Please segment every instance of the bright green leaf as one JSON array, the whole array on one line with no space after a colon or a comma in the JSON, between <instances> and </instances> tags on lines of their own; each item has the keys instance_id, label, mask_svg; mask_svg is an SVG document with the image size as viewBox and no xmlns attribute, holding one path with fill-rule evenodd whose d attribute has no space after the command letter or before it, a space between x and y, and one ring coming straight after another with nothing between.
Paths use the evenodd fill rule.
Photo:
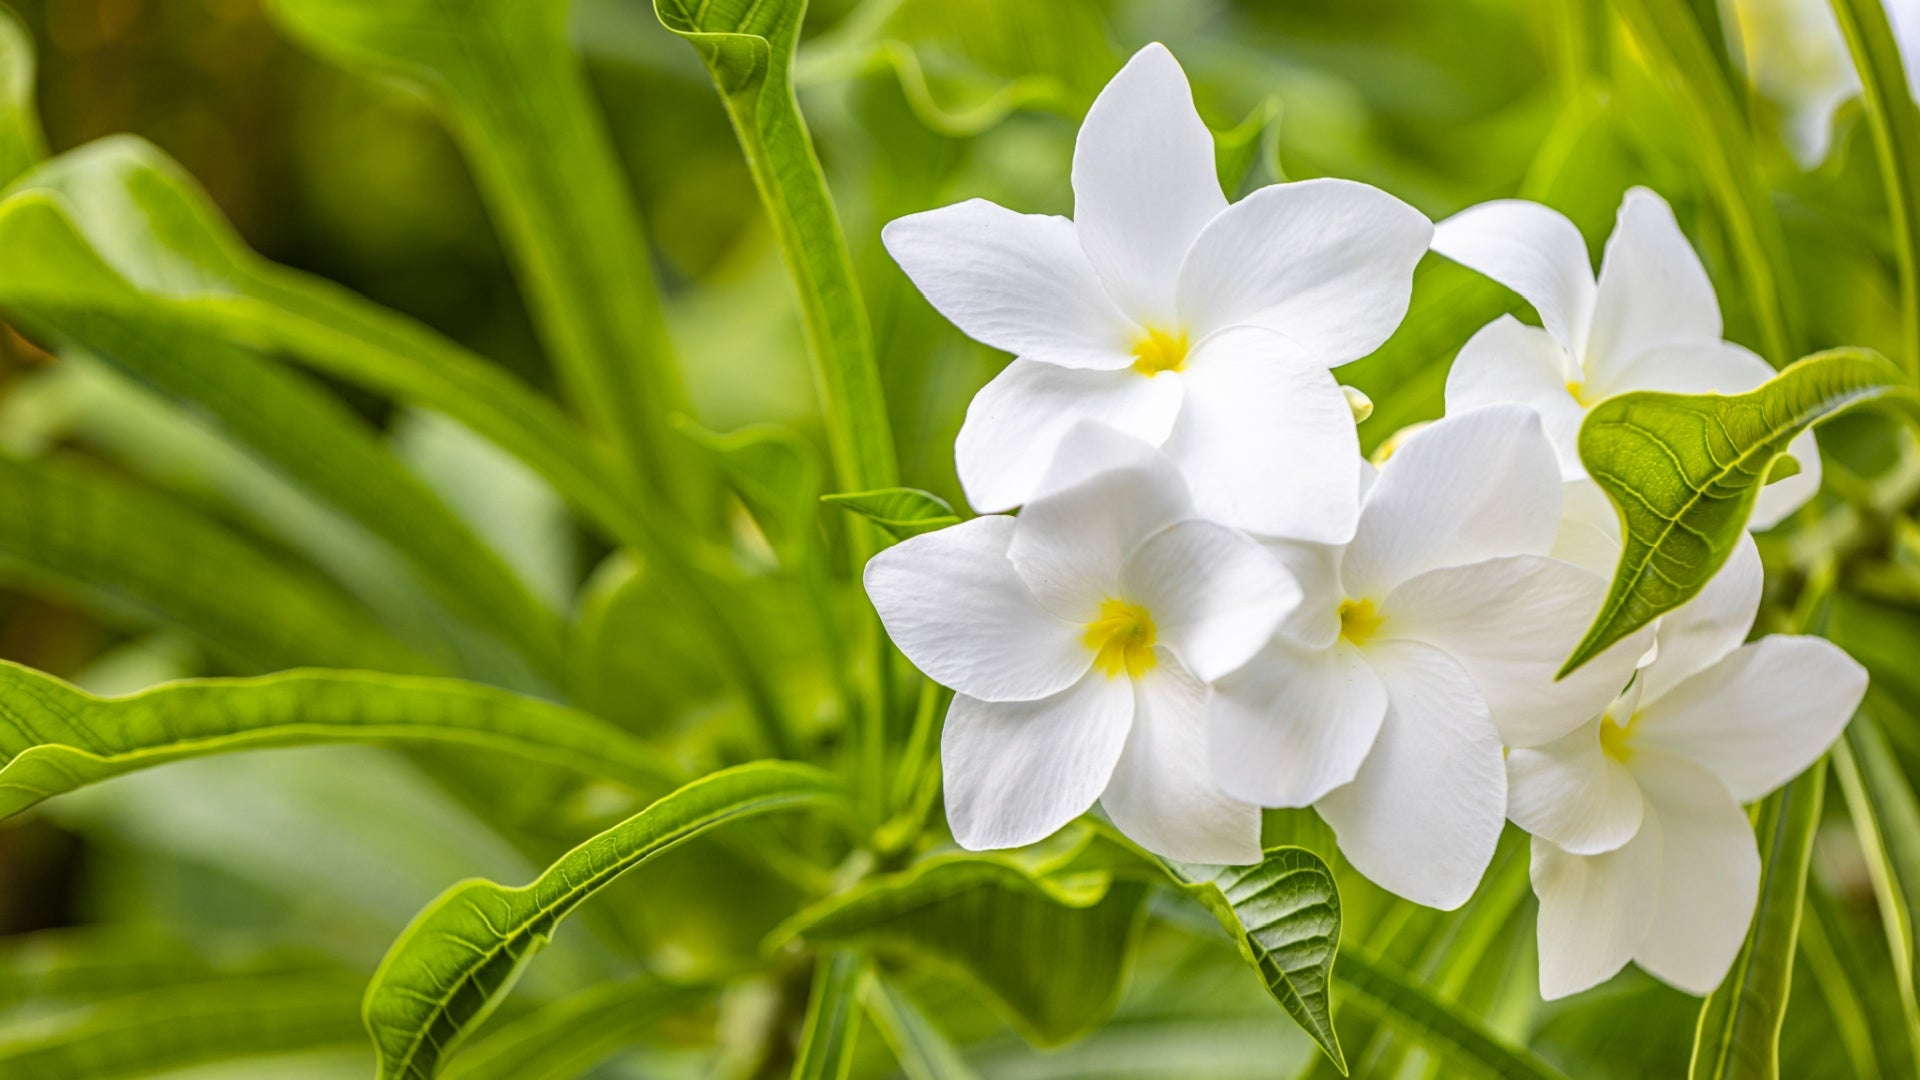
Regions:
<instances>
[{"instance_id":1,"label":"bright green leaf","mask_svg":"<svg viewBox=\"0 0 1920 1080\"><path fill-rule=\"evenodd\" d=\"M811 541L816 526L815 504L820 484L819 467L814 449L798 432L777 424L756 424L721 435L683 417L675 425L681 433L711 455L731 488L742 501L785 564L796 564Z\"/></svg>"},{"instance_id":2,"label":"bright green leaf","mask_svg":"<svg viewBox=\"0 0 1920 1080\"><path fill-rule=\"evenodd\" d=\"M268 747L343 742L402 742L455 744L489 748L611 779L650 794L672 787L675 778L655 750L595 718L554 704L473 683L353 672L298 671L256 678L179 681L122 698L98 698L31 669L0 661L0 818L50 797L137 770L201 756Z\"/></svg>"},{"instance_id":3,"label":"bright green leaf","mask_svg":"<svg viewBox=\"0 0 1920 1080\"><path fill-rule=\"evenodd\" d=\"M1770 1080L1779 1076L1779 1036L1787 1007L1814 836L1820 821L1827 772L1824 759L1761 803L1757 833L1763 866L1757 908L1743 947L1726 978L1702 1006L1690 1068L1690 1080Z\"/></svg>"},{"instance_id":4,"label":"bright green leaf","mask_svg":"<svg viewBox=\"0 0 1920 1080\"><path fill-rule=\"evenodd\" d=\"M711 996L711 988L670 984L650 977L633 980L603 983L547 1005L513 1021L472 1044L443 1073L450 1080L576 1080L613 1055L639 1040L663 1018L693 1006Z\"/></svg>"},{"instance_id":5,"label":"bright green leaf","mask_svg":"<svg viewBox=\"0 0 1920 1080\"><path fill-rule=\"evenodd\" d=\"M866 967L860 955L850 950L839 950L822 957L816 967L800 1041L799 1052L792 1074L793 1080L847 1080L852 1068L860 1019L859 1002Z\"/></svg>"},{"instance_id":6,"label":"bright green leaf","mask_svg":"<svg viewBox=\"0 0 1920 1080\"><path fill-rule=\"evenodd\" d=\"M1915 930L1920 898L1920 800L1871 714L1863 711L1848 725L1843 738L1831 751L1836 774L1864 857L1887 941L1909 1047L1920 1056L1920 993L1916 993L1916 961Z\"/></svg>"},{"instance_id":7,"label":"bright green leaf","mask_svg":"<svg viewBox=\"0 0 1920 1080\"><path fill-rule=\"evenodd\" d=\"M1489 1080L1568 1080L1560 1071L1523 1048L1513 1046L1486 1030L1480 1021L1386 961L1350 949L1342 955L1336 978L1344 990L1351 991L1360 1004L1446 1062L1446 1076L1479 1077Z\"/></svg>"},{"instance_id":8,"label":"bright green leaf","mask_svg":"<svg viewBox=\"0 0 1920 1080\"><path fill-rule=\"evenodd\" d=\"M1768 472L1792 439L1816 423L1863 402L1882 400L1913 410L1920 401L1897 370L1869 350L1837 349L1800 360L1757 389L1738 395L1684 395L1649 392L1626 393L1603 401L1588 413L1579 434L1581 460L1620 513L1625 543L1609 594L1593 624L1560 673L1564 675L1699 592L1724 563L1745 527Z\"/></svg>"},{"instance_id":9,"label":"bright green leaf","mask_svg":"<svg viewBox=\"0 0 1920 1080\"><path fill-rule=\"evenodd\" d=\"M897 541L957 523L961 520L944 498L917 489L896 487L864 492L830 494L822 497L822 501L838 506L873 522Z\"/></svg>"},{"instance_id":10,"label":"bright green leaf","mask_svg":"<svg viewBox=\"0 0 1920 1080\"><path fill-rule=\"evenodd\" d=\"M499 1004L535 953L550 940L559 923L597 891L654 856L717 825L776 810L838 802L842 789L832 777L808 766L766 761L735 767L692 782L565 854L529 885L510 889L481 879L456 885L423 910L392 946L367 991L363 1016L379 1055L381 1080L432 1080L458 1043Z\"/></svg>"},{"instance_id":11,"label":"bright green leaf","mask_svg":"<svg viewBox=\"0 0 1920 1080\"><path fill-rule=\"evenodd\" d=\"M1892 244L1899 265L1904 354L1902 358L1909 371L1920 370L1920 113L1914 109L1904 55L1881 0L1831 0L1831 7L1846 39L1861 83L1863 103L1873 131L1885 189Z\"/></svg>"},{"instance_id":12,"label":"bright green leaf","mask_svg":"<svg viewBox=\"0 0 1920 1080\"><path fill-rule=\"evenodd\" d=\"M41 131L34 99L35 61L31 38L15 13L0 4L0 187L37 163L46 153L45 141Z\"/></svg>"},{"instance_id":13,"label":"bright green leaf","mask_svg":"<svg viewBox=\"0 0 1920 1080\"><path fill-rule=\"evenodd\" d=\"M864 998L868 1015L892 1050L907 1080L978 1080L977 1075L954 1045L906 994L876 971L868 978Z\"/></svg>"}]
</instances>

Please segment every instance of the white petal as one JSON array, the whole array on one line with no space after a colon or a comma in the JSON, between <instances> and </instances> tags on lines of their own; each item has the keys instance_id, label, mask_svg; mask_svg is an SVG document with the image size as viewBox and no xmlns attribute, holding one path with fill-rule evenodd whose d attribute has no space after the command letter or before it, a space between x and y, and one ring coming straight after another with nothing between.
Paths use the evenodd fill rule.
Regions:
<instances>
[{"instance_id":1,"label":"white petal","mask_svg":"<svg viewBox=\"0 0 1920 1080\"><path fill-rule=\"evenodd\" d=\"M1537 747L1511 750L1507 758L1509 786L1508 817L1526 831L1576 855L1590 855L1618 849L1635 836L1643 818L1643 799L1629 770L1603 751L1600 738L1601 717L1596 717L1566 735Z\"/></svg>"},{"instance_id":2,"label":"white petal","mask_svg":"<svg viewBox=\"0 0 1920 1080\"><path fill-rule=\"evenodd\" d=\"M1121 570L1121 597L1145 608L1154 620L1159 642L1169 647L1202 681L1211 681L1243 665L1274 633L1283 618L1301 601L1301 590L1285 566L1260 544L1243 533L1209 521L1191 520L1174 524L1147 539L1127 560Z\"/></svg>"},{"instance_id":3,"label":"white petal","mask_svg":"<svg viewBox=\"0 0 1920 1080\"><path fill-rule=\"evenodd\" d=\"M1484 405L1507 402L1525 405L1537 412L1558 455L1563 474L1570 478L1586 475L1578 459L1577 434L1586 411L1568 389L1579 378L1565 349L1543 329L1526 326L1510 316L1503 316L1479 330L1463 345L1450 368L1446 386L1446 406L1450 415Z\"/></svg>"},{"instance_id":4,"label":"white petal","mask_svg":"<svg viewBox=\"0 0 1920 1080\"><path fill-rule=\"evenodd\" d=\"M1512 289L1535 307L1547 332L1567 350L1581 350L1585 345L1595 297L1595 281L1588 250L1580 232L1565 216L1543 205L1522 200L1499 200L1474 206L1436 225L1432 246L1435 251Z\"/></svg>"},{"instance_id":5,"label":"white petal","mask_svg":"<svg viewBox=\"0 0 1920 1080\"><path fill-rule=\"evenodd\" d=\"M977 199L896 219L881 231L887 250L936 309L975 340L1025 358L1072 367L1116 369L1131 366L1133 341L1140 333L1112 302L1083 252L1073 223L1064 217L1022 214Z\"/></svg>"},{"instance_id":6,"label":"white petal","mask_svg":"<svg viewBox=\"0 0 1920 1080\"><path fill-rule=\"evenodd\" d=\"M1263 544L1287 569L1302 589L1302 601L1282 622L1280 633L1293 643L1318 649L1330 647L1338 638L1341 628L1339 610L1344 594L1339 572L1342 548L1334 545L1267 539Z\"/></svg>"},{"instance_id":7,"label":"white petal","mask_svg":"<svg viewBox=\"0 0 1920 1080\"><path fill-rule=\"evenodd\" d=\"M1722 336L1722 323L1712 283L1664 200L1645 188L1633 188L1626 194L1603 257L1590 335L1583 358L1586 375L1597 385L1620 388L1614 373L1653 346L1665 343L1718 342Z\"/></svg>"},{"instance_id":8,"label":"white petal","mask_svg":"<svg viewBox=\"0 0 1920 1080\"><path fill-rule=\"evenodd\" d=\"M1252 661L1217 682L1209 717L1213 776L1228 793L1266 806L1295 807L1307 806L1355 778L1378 734L1387 705L1385 688L1363 657L1344 641L1327 648L1306 648L1276 636Z\"/></svg>"},{"instance_id":9,"label":"white petal","mask_svg":"<svg viewBox=\"0 0 1920 1080\"><path fill-rule=\"evenodd\" d=\"M1466 673L1439 651L1413 642L1387 642L1366 653L1387 690L1388 705L1378 737L1354 781L1319 800L1315 807L1334 830L1342 852L1355 867L1377 884L1414 902L1449 911L1469 899L1491 860L1505 817L1506 778L1498 734Z\"/></svg>"},{"instance_id":10,"label":"white petal","mask_svg":"<svg viewBox=\"0 0 1920 1080\"><path fill-rule=\"evenodd\" d=\"M1315 179L1263 187L1219 214L1200 232L1180 269L1177 306L1181 322L1199 336L1239 324L1263 327L1285 336L1299 352L1326 366L1336 366L1371 353L1389 338L1404 316L1410 300L1413 269L1427 249L1434 228L1426 217L1400 200L1371 186L1341 179Z\"/></svg>"},{"instance_id":11,"label":"white petal","mask_svg":"<svg viewBox=\"0 0 1920 1080\"><path fill-rule=\"evenodd\" d=\"M1554 677L1582 638L1607 593L1607 581L1577 567L1543 556L1519 555L1426 572L1393 590L1379 608L1382 636L1419 640L1445 651L1472 676L1505 743L1511 746L1534 745L1554 739L1604 710L1627 683L1651 636L1643 631L1618 644L1562 680Z\"/></svg>"},{"instance_id":12,"label":"white petal","mask_svg":"<svg viewBox=\"0 0 1920 1080\"><path fill-rule=\"evenodd\" d=\"M1663 841L1658 821L1649 813L1633 840L1617 850L1590 856L1571 854L1536 836L1532 841L1530 877L1540 904L1537 925L1540 993L1544 1000L1555 1000L1605 982L1625 966L1647 937L1657 912Z\"/></svg>"},{"instance_id":13,"label":"white petal","mask_svg":"<svg viewBox=\"0 0 1920 1080\"><path fill-rule=\"evenodd\" d=\"M1548 554L1552 557L1575 565L1610 582L1621 554L1619 515L1606 495L1592 479L1571 479L1563 484L1562 516L1555 542Z\"/></svg>"},{"instance_id":14,"label":"white petal","mask_svg":"<svg viewBox=\"0 0 1920 1080\"><path fill-rule=\"evenodd\" d=\"M1048 698L1030 702L990 703L957 693L947 715L942 741L942 769L948 819L957 843L970 850L1018 847L1045 838L1090 808L1108 784L1128 738L1135 707L1133 682L1092 671L1068 689Z\"/></svg>"},{"instance_id":15,"label":"white petal","mask_svg":"<svg viewBox=\"0 0 1920 1080\"><path fill-rule=\"evenodd\" d=\"M1186 400L1166 444L1167 453L1182 467L1203 514L1259 534L1324 543L1346 542L1352 535L1358 512L1359 444L1351 410L1336 380L1324 367L1299 360L1280 340L1263 330L1241 329L1213 336L1196 349L1183 373Z\"/></svg>"},{"instance_id":16,"label":"white petal","mask_svg":"<svg viewBox=\"0 0 1920 1080\"><path fill-rule=\"evenodd\" d=\"M1104 88L1091 106L1077 138L1072 168L1076 225L1081 245L1122 310L1138 321L1172 328L1176 279L1183 259L1202 227L1227 206L1217 178L1212 134L1197 113L1184 72L1165 47L1155 42L1140 50Z\"/></svg>"},{"instance_id":17,"label":"white petal","mask_svg":"<svg viewBox=\"0 0 1920 1080\"><path fill-rule=\"evenodd\" d=\"M1807 429L1789 443L1788 452L1799 463L1800 471L1796 474L1768 484L1762 488L1748 523L1749 530L1763 531L1777 524L1813 497L1821 486L1822 468L1814 431Z\"/></svg>"},{"instance_id":18,"label":"white petal","mask_svg":"<svg viewBox=\"0 0 1920 1080\"><path fill-rule=\"evenodd\" d=\"M1123 565L1148 537L1192 514L1192 504L1179 471L1158 452L1135 441L1123 446L1112 430L1083 425L1068 433L1062 445L1065 456L1078 460L1096 449L1114 451L1117 467L1094 474L1062 490L1051 491L1030 502L1019 515L1007 556L1040 605L1060 618L1082 625L1096 618L1103 601L1123 598Z\"/></svg>"},{"instance_id":19,"label":"white petal","mask_svg":"<svg viewBox=\"0 0 1920 1080\"><path fill-rule=\"evenodd\" d=\"M1258 863L1262 857L1260 808L1230 797L1215 785L1208 771L1207 688L1163 648L1157 667L1135 680L1136 701L1133 725L1124 751L1100 802L1121 831L1150 851L1178 861L1238 865Z\"/></svg>"},{"instance_id":20,"label":"white petal","mask_svg":"<svg viewBox=\"0 0 1920 1080\"><path fill-rule=\"evenodd\" d=\"M1380 599L1395 586L1428 570L1514 554L1544 554L1555 540L1560 516L1561 474L1554 452L1534 411L1515 405L1492 405L1444 418L1413 435L1398 449L1368 493L1353 541L1342 562L1342 577L1350 597Z\"/></svg>"},{"instance_id":21,"label":"white petal","mask_svg":"<svg viewBox=\"0 0 1920 1080\"><path fill-rule=\"evenodd\" d=\"M1818 638L1773 635L1740 647L1720 661L1642 708L1630 734L1635 755L1644 749L1682 757L1712 772L1740 802L1755 800L1787 782L1814 762L1837 738L1859 704L1867 686L1867 671L1834 644Z\"/></svg>"},{"instance_id":22,"label":"white petal","mask_svg":"<svg viewBox=\"0 0 1920 1080\"><path fill-rule=\"evenodd\" d=\"M1705 771L1679 758L1637 752L1632 766L1663 837L1657 913L1649 934L1634 958L1649 973L1688 993L1705 996L1718 986L1740 950L1754 912L1761 865L1751 824L1735 798Z\"/></svg>"},{"instance_id":23,"label":"white petal","mask_svg":"<svg viewBox=\"0 0 1920 1080\"><path fill-rule=\"evenodd\" d=\"M955 445L956 467L970 504L981 513L1008 510L1033 498L1041 488L1053 455L1066 432L1086 420L1104 423L1156 446L1164 442L1180 409L1182 386L1178 375L1143 376L1130 370L1112 371L1078 370L1017 358L974 397Z\"/></svg>"},{"instance_id":24,"label":"white petal","mask_svg":"<svg viewBox=\"0 0 1920 1080\"><path fill-rule=\"evenodd\" d=\"M932 679L959 692L987 700L1033 700L1054 694L1073 684L1090 668L1094 654L1082 643L1082 628L1051 616L1040 607L1005 556L1016 525L1013 518L990 515L906 540L871 558L864 572L864 586L891 639L912 662Z\"/></svg>"},{"instance_id":25,"label":"white petal","mask_svg":"<svg viewBox=\"0 0 1920 1080\"><path fill-rule=\"evenodd\" d=\"M1752 627L1762 596L1764 572L1757 547L1751 538L1744 535L1725 564L1695 597L1660 618L1656 637L1658 648L1657 658L1641 670L1642 701L1650 705L1683 681L1713 665L1744 643Z\"/></svg>"}]
</instances>

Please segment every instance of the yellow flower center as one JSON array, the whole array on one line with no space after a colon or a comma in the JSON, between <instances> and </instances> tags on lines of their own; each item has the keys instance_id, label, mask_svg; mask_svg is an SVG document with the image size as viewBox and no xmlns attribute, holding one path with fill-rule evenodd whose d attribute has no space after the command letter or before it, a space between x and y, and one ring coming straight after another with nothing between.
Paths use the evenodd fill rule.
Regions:
<instances>
[{"instance_id":1,"label":"yellow flower center","mask_svg":"<svg viewBox=\"0 0 1920 1080\"><path fill-rule=\"evenodd\" d=\"M1617 721L1610 712L1600 721L1600 739L1603 751L1615 760L1625 764L1630 759L1632 750L1630 743L1630 737L1637 714L1628 717L1624 723Z\"/></svg>"},{"instance_id":2,"label":"yellow flower center","mask_svg":"<svg viewBox=\"0 0 1920 1080\"><path fill-rule=\"evenodd\" d=\"M1598 400L1590 396L1590 391L1584 382L1575 380L1566 382L1564 387L1575 402L1585 408L1591 408Z\"/></svg>"},{"instance_id":3,"label":"yellow flower center","mask_svg":"<svg viewBox=\"0 0 1920 1080\"><path fill-rule=\"evenodd\" d=\"M1341 627L1340 636L1355 646L1362 645L1377 634L1384 620L1373 601L1369 599L1342 601L1338 611Z\"/></svg>"},{"instance_id":4,"label":"yellow flower center","mask_svg":"<svg viewBox=\"0 0 1920 1080\"><path fill-rule=\"evenodd\" d=\"M1187 356L1189 345L1186 333L1182 331L1176 335L1158 327L1150 327L1135 344L1133 351L1135 359L1132 369L1151 378L1163 372L1181 370Z\"/></svg>"},{"instance_id":5,"label":"yellow flower center","mask_svg":"<svg viewBox=\"0 0 1920 1080\"><path fill-rule=\"evenodd\" d=\"M1157 631L1149 613L1141 606L1116 599L1108 599L1101 605L1099 617L1087 624L1083 642L1096 654L1092 665L1112 679L1123 674L1138 678L1158 663L1153 649L1157 639Z\"/></svg>"}]
</instances>

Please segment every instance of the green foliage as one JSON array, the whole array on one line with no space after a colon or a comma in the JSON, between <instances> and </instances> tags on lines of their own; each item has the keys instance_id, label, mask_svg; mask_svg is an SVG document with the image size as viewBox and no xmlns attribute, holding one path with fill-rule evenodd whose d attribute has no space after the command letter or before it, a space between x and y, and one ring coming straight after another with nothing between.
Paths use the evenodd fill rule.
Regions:
<instances>
[{"instance_id":1,"label":"green foliage","mask_svg":"<svg viewBox=\"0 0 1920 1080\"><path fill-rule=\"evenodd\" d=\"M1814 424L1861 403L1879 400L1912 410L1920 400L1898 372L1876 355L1842 348L1802 359L1756 390L1737 395L1681 395L1644 392L1626 393L1603 401L1589 412L1578 437L1582 462L1620 513L1624 548L1607 597L1590 630L1561 670L1564 675L1696 594L1727 560L1775 463L1793 439Z\"/></svg>"},{"instance_id":2,"label":"green foliage","mask_svg":"<svg viewBox=\"0 0 1920 1080\"><path fill-rule=\"evenodd\" d=\"M909 997L886 978L876 973L869 976L863 999L867 1015L885 1039L908 1080L977 1080L975 1073L955 1046Z\"/></svg>"},{"instance_id":3,"label":"green foliage","mask_svg":"<svg viewBox=\"0 0 1920 1080\"><path fill-rule=\"evenodd\" d=\"M451 1080L574 1080L643 1036L664 1017L698 1004L711 993L708 987L669 985L651 977L605 983L567 997L517 1019L468 1047L443 1074Z\"/></svg>"},{"instance_id":4,"label":"green foliage","mask_svg":"<svg viewBox=\"0 0 1920 1080\"><path fill-rule=\"evenodd\" d=\"M35 65L29 37L15 14L0 6L0 185L7 183L43 158L47 150L33 102Z\"/></svg>"},{"instance_id":5,"label":"green foliage","mask_svg":"<svg viewBox=\"0 0 1920 1080\"><path fill-rule=\"evenodd\" d=\"M824 956L819 962L808 999L808 1010L801 1035L798 1058L792 1074L794 1080L846 1080L852 1068L859 1029L861 988L865 978L865 966L859 955L850 951L835 951Z\"/></svg>"},{"instance_id":6,"label":"green foliage","mask_svg":"<svg viewBox=\"0 0 1920 1080\"><path fill-rule=\"evenodd\" d=\"M822 500L873 522L896 541L957 523L961 519L944 499L927 492L909 488L890 488L873 491L829 494Z\"/></svg>"},{"instance_id":7,"label":"green foliage","mask_svg":"<svg viewBox=\"0 0 1920 1080\"><path fill-rule=\"evenodd\" d=\"M1388 1023L1420 1040L1440 1055L1457 1074L1508 1080L1566 1080L1560 1072L1528 1051L1512 1046L1491 1033L1463 1011L1387 962L1349 950L1342 959L1338 982L1380 1013Z\"/></svg>"}]
</instances>

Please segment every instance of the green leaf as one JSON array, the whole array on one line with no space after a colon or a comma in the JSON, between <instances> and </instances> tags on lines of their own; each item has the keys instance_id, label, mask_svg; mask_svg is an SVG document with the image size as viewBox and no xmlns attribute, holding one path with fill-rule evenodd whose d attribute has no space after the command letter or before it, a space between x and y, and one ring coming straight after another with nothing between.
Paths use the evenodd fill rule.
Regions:
<instances>
[{"instance_id":1,"label":"green leaf","mask_svg":"<svg viewBox=\"0 0 1920 1080\"><path fill-rule=\"evenodd\" d=\"M189 1066L314 1048L349 1045L358 1035L353 1011L359 979L344 975L301 975L229 980L157 990L96 1005L30 1034L0 1041L0 1075L23 1080L107 1080L150 1076Z\"/></svg>"},{"instance_id":2,"label":"green leaf","mask_svg":"<svg viewBox=\"0 0 1920 1080\"><path fill-rule=\"evenodd\" d=\"M600 889L657 854L715 826L780 809L837 803L843 796L833 777L807 766L778 762L755 762L719 772L686 785L564 855L526 887L510 888L479 879L454 886L422 911L392 946L367 991L363 1016L379 1055L381 1080L432 1080L457 1044L495 1008L563 919Z\"/></svg>"},{"instance_id":3,"label":"green leaf","mask_svg":"<svg viewBox=\"0 0 1920 1080\"><path fill-rule=\"evenodd\" d=\"M892 1050L907 1080L979 1080L960 1052L917 1005L880 973L874 971L867 981L864 998L867 1014Z\"/></svg>"},{"instance_id":4,"label":"green leaf","mask_svg":"<svg viewBox=\"0 0 1920 1080\"><path fill-rule=\"evenodd\" d=\"M1036 864L1011 856L954 854L931 857L904 872L873 877L794 916L768 939L771 945L797 936L812 946L850 946L904 959L928 961L959 974L1030 1041L1055 1046L1093 1028L1112 1012L1125 982L1145 913L1146 884L1097 870L1057 876L1047 872L1064 862L1058 858Z\"/></svg>"},{"instance_id":5,"label":"green leaf","mask_svg":"<svg viewBox=\"0 0 1920 1080\"><path fill-rule=\"evenodd\" d=\"M43 1010L50 1005L84 1005L165 988L212 982L228 977L303 973L327 969L332 965L318 956L300 951L257 947L251 943L219 940L204 947L158 927L133 925L95 925L11 935L0 941L0 1013L26 1004Z\"/></svg>"},{"instance_id":6,"label":"green leaf","mask_svg":"<svg viewBox=\"0 0 1920 1080\"><path fill-rule=\"evenodd\" d=\"M1170 863L1165 864L1187 894L1201 903L1217 918L1246 961L1256 969L1270 993L1345 1076L1348 1067L1332 1022L1329 981L1339 941L1341 918L1339 895L1331 870L1317 855L1302 848L1284 847L1267 850L1262 863L1244 867L1217 867Z\"/></svg>"},{"instance_id":7,"label":"green leaf","mask_svg":"<svg viewBox=\"0 0 1920 1080\"><path fill-rule=\"evenodd\" d=\"M1865 860L1888 945L1909 1046L1920 1059L1920 998L1915 985L1915 928L1920 885L1920 801L1870 713L1857 714L1831 752L1835 771Z\"/></svg>"},{"instance_id":8,"label":"green leaf","mask_svg":"<svg viewBox=\"0 0 1920 1080\"><path fill-rule=\"evenodd\" d=\"M574 1080L633 1043L665 1017L691 1007L711 996L712 988L670 984L648 977L629 981L603 983L537 1009L477 1041L444 1070L448 1080Z\"/></svg>"},{"instance_id":9,"label":"green leaf","mask_svg":"<svg viewBox=\"0 0 1920 1080\"><path fill-rule=\"evenodd\" d=\"M1608 596L1591 628L1560 671L1563 676L1700 591L1730 556L1772 465L1793 438L1814 424L1860 403L1881 400L1913 411L1920 400L1893 366L1868 350L1836 349L1799 360L1757 389L1739 395L1685 395L1636 391L1607 399L1589 411L1579 433L1580 455L1589 473L1611 499L1622 520L1623 550Z\"/></svg>"},{"instance_id":10,"label":"green leaf","mask_svg":"<svg viewBox=\"0 0 1920 1080\"><path fill-rule=\"evenodd\" d=\"M1881 0L1831 0L1831 7L1847 41L1862 88L1862 99L1874 136L1885 189L1894 250L1898 264L1904 352L1903 361L1909 372L1920 371L1920 111L1915 110L1904 58Z\"/></svg>"},{"instance_id":11,"label":"green leaf","mask_svg":"<svg viewBox=\"0 0 1920 1080\"><path fill-rule=\"evenodd\" d=\"M675 483L671 466L687 457L664 423L668 414L685 409L684 393L668 344L642 225L612 144L567 36L570 4L561 0L476 0L455 4L432 0L271 0L266 9L290 35L320 54L354 71L401 80L422 90L448 120L510 249L535 319L573 401L598 430L659 485Z\"/></svg>"},{"instance_id":12,"label":"green leaf","mask_svg":"<svg viewBox=\"0 0 1920 1080\"><path fill-rule=\"evenodd\" d=\"M31 669L0 661L0 817L14 814L44 799L134 771L195 757L269 747L345 742L366 743L397 742L457 744L493 749L611 779L648 794L672 788L676 779L657 751L594 717L550 703L469 682L348 672L298 671L250 679L210 679L173 682L128 697L99 698Z\"/></svg>"},{"instance_id":13,"label":"green leaf","mask_svg":"<svg viewBox=\"0 0 1920 1080\"><path fill-rule=\"evenodd\" d=\"M822 497L823 502L838 506L873 522L897 541L958 523L961 519L944 499L927 492L911 488L896 487L870 491L830 494Z\"/></svg>"},{"instance_id":14,"label":"green leaf","mask_svg":"<svg viewBox=\"0 0 1920 1080\"><path fill-rule=\"evenodd\" d=\"M1512 1046L1485 1029L1479 1021L1387 961L1350 948L1342 956L1336 977L1343 989L1351 992L1361 1005L1437 1055L1447 1066L1446 1076L1481 1076L1490 1080L1567 1080L1563 1073L1523 1048Z\"/></svg>"},{"instance_id":15,"label":"green leaf","mask_svg":"<svg viewBox=\"0 0 1920 1080\"><path fill-rule=\"evenodd\" d=\"M30 36L15 14L4 5L0 5L0 187L36 164L47 152L34 101L35 59Z\"/></svg>"},{"instance_id":16,"label":"green leaf","mask_svg":"<svg viewBox=\"0 0 1920 1080\"><path fill-rule=\"evenodd\" d=\"M840 222L794 92L791 71L806 0L653 0L660 22L695 48L720 91L798 291L839 487L853 491L882 487L895 483L897 462L868 321Z\"/></svg>"},{"instance_id":17,"label":"green leaf","mask_svg":"<svg viewBox=\"0 0 1920 1080\"><path fill-rule=\"evenodd\" d=\"M1690 1080L1740 1080L1779 1077L1778 1043L1787 1005L1814 837L1820 820L1826 773L1825 758L1760 804L1758 834L1762 865L1758 904L1746 941L1728 976L1702 1006L1690 1068Z\"/></svg>"},{"instance_id":18,"label":"green leaf","mask_svg":"<svg viewBox=\"0 0 1920 1080\"><path fill-rule=\"evenodd\" d=\"M839 950L822 957L816 967L800 1042L798 1058L792 1073L793 1080L846 1080L852 1068L860 1018L858 1006L865 968L862 958L852 950Z\"/></svg>"},{"instance_id":19,"label":"green leaf","mask_svg":"<svg viewBox=\"0 0 1920 1080\"><path fill-rule=\"evenodd\" d=\"M272 669L316 665L408 672L430 671L429 663L386 635L365 613L316 576L278 562L228 530L177 503L124 485L92 469L61 461L22 463L0 457L0 575L82 599L135 620L167 622L191 633L225 659L244 668Z\"/></svg>"},{"instance_id":20,"label":"green leaf","mask_svg":"<svg viewBox=\"0 0 1920 1080\"><path fill-rule=\"evenodd\" d=\"M674 426L713 458L732 489L752 515L784 564L795 565L811 542L816 526L815 502L820 485L819 468L814 449L796 430L777 424L754 424L722 435L680 416Z\"/></svg>"}]
</instances>

